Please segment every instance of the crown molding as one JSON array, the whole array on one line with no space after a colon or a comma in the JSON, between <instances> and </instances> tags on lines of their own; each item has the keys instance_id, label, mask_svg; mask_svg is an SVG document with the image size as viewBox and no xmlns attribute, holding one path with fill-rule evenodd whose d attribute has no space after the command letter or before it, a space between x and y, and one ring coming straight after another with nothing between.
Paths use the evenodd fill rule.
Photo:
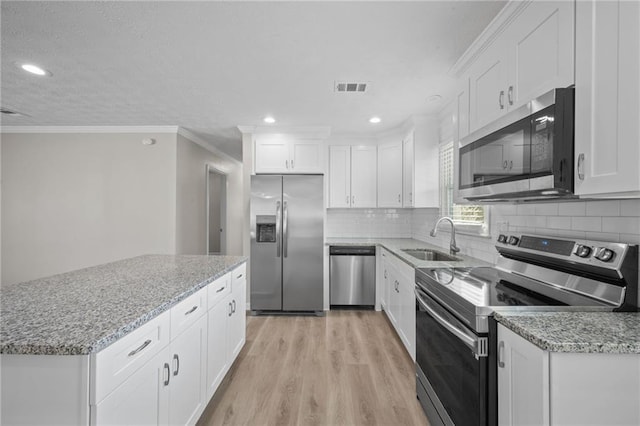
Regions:
<instances>
[{"instance_id":1,"label":"crown molding","mask_svg":"<svg viewBox=\"0 0 640 426\"><path fill-rule=\"evenodd\" d=\"M491 46L497 37L501 35L504 31L529 5L534 0L512 0L505 5L496 16L455 63L447 73L459 79L477 59L477 58Z\"/></svg>"},{"instance_id":2,"label":"crown molding","mask_svg":"<svg viewBox=\"0 0 640 426\"><path fill-rule=\"evenodd\" d=\"M185 128L181 127L177 127L177 134L182 136L212 153L226 160L238 165L242 165L242 162L221 151L219 148L215 147L212 142L209 142Z\"/></svg>"},{"instance_id":3,"label":"crown molding","mask_svg":"<svg viewBox=\"0 0 640 426\"><path fill-rule=\"evenodd\" d=\"M254 135L261 134L284 134L299 137L311 137L325 139L329 137L331 133L331 126L254 126L240 125L236 127L244 134L250 134Z\"/></svg>"},{"instance_id":4,"label":"crown molding","mask_svg":"<svg viewBox=\"0 0 640 426\"><path fill-rule=\"evenodd\" d=\"M0 133L55 133L59 134L64 133L177 133L179 126L0 126Z\"/></svg>"}]
</instances>

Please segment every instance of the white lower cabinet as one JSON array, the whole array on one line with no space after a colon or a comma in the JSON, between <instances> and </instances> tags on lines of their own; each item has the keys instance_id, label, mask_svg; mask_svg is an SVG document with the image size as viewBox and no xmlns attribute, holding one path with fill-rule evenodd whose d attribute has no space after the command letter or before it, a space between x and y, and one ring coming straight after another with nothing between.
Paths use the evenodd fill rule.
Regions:
<instances>
[{"instance_id":1,"label":"white lower cabinet","mask_svg":"<svg viewBox=\"0 0 640 426\"><path fill-rule=\"evenodd\" d=\"M168 346L162 350L151 360L132 375L119 387L98 404L94 411L94 417L91 424L108 425L160 425L169 423L169 390L168 383L170 379L170 366L167 361L172 356Z\"/></svg>"},{"instance_id":2,"label":"white lower cabinet","mask_svg":"<svg viewBox=\"0 0 640 426\"><path fill-rule=\"evenodd\" d=\"M382 249L382 271L384 280L383 297L383 301L382 305L386 314L411 357L415 362L415 326L416 322L415 311L414 278L414 269L392 254L389 251Z\"/></svg>"},{"instance_id":3,"label":"white lower cabinet","mask_svg":"<svg viewBox=\"0 0 640 426\"><path fill-rule=\"evenodd\" d=\"M168 384L169 392L169 425L188 425L195 424L207 404L206 393L207 321L206 315L202 315L195 323L171 342L171 376Z\"/></svg>"},{"instance_id":4,"label":"white lower cabinet","mask_svg":"<svg viewBox=\"0 0 640 426\"><path fill-rule=\"evenodd\" d=\"M500 324L498 330L498 425L640 425L640 410L637 405L640 400L640 355L633 353L588 353L550 352L541 349Z\"/></svg>"}]
</instances>

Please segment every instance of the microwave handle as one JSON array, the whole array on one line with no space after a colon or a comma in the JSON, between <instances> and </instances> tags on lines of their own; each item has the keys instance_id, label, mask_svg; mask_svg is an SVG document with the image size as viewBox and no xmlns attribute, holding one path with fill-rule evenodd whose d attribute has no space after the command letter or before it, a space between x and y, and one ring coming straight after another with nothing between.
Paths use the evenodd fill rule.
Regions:
<instances>
[{"instance_id":1,"label":"microwave handle","mask_svg":"<svg viewBox=\"0 0 640 426\"><path fill-rule=\"evenodd\" d=\"M444 317L436 313L434 309L427 305L426 301L425 301L417 288L414 290L417 300L421 307L443 327L469 347L475 352L477 344L477 339L468 335L468 334L456 327L445 319Z\"/></svg>"}]
</instances>

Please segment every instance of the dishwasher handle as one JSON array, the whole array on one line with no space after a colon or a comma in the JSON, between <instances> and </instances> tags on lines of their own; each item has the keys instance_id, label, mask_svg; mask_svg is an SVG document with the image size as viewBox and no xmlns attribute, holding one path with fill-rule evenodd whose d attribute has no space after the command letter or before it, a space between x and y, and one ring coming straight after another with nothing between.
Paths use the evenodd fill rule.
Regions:
<instances>
[{"instance_id":1,"label":"dishwasher handle","mask_svg":"<svg viewBox=\"0 0 640 426\"><path fill-rule=\"evenodd\" d=\"M335 256L355 256L375 256L375 246L330 246L330 255Z\"/></svg>"}]
</instances>

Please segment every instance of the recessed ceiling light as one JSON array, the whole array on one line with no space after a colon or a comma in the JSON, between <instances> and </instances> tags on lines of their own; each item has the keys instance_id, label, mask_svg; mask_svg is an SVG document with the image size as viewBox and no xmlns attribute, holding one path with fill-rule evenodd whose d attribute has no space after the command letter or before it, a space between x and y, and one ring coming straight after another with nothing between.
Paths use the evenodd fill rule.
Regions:
<instances>
[{"instance_id":1,"label":"recessed ceiling light","mask_svg":"<svg viewBox=\"0 0 640 426\"><path fill-rule=\"evenodd\" d=\"M442 96L437 94L435 94L430 96L425 100L429 103L434 103L440 101L442 98Z\"/></svg>"},{"instance_id":2,"label":"recessed ceiling light","mask_svg":"<svg viewBox=\"0 0 640 426\"><path fill-rule=\"evenodd\" d=\"M270 116L268 116L263 119L263 121L266 123L271 124L275 123L276 119Z\"/></svg>"},{"instance_id":3,"label":"recessed ceiling light","mask_svg":"<svg viewBox=\"0 0 640 426\"><path fill-rule=\"evenodd\" d=\"M370 124L371 123L374 124L380 123L381 121L380 117L375 116L369 119Z\"/></svg>"},{"instance_id":4,"label":"recessed ceiling light","mask_svg":"<svg viewBox=\"0 0 640 426\"><path fill-rule=\"evenodd\" d=\"M40 76L50 76L53 74L52 73L36 65L27 63L25 64L20 64L20 68L32 74Z\"/></svg>"}]
</instances>

